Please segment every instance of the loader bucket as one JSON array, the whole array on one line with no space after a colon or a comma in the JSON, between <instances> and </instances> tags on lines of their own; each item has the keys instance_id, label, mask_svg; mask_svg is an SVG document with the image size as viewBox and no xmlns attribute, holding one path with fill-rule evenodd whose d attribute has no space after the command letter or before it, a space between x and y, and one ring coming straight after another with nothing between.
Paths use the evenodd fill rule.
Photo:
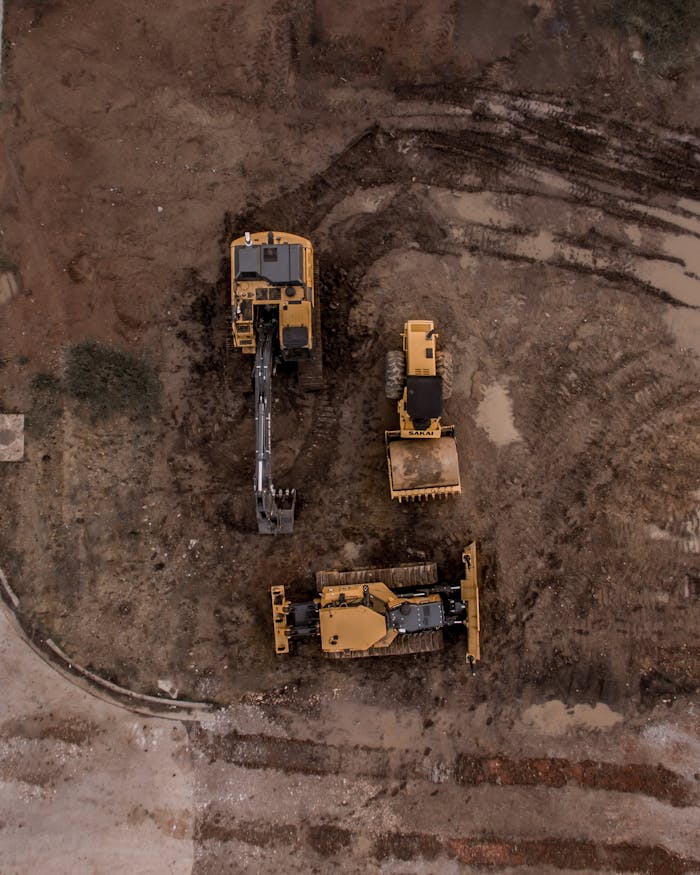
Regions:
<instances>
[{"instance_id":1,"label":"loader bucket","mask_svg":"<svg viewBox=\"0 0 700 875\"><path fill-rule=\"evenodd\" d=\"M458 458L453 427L442 427L440 438L402 438L400 431L386 431L386 445L391 497L400 501L419 500L440 497L461 492Z\"/></svg>"}]
</instances>

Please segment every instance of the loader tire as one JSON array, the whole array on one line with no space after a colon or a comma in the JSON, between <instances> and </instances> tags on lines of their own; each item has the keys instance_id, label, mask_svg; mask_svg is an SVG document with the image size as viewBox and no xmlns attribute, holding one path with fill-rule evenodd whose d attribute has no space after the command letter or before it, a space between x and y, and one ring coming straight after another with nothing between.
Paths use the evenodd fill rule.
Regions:
<instances>
[{"instance_id":1,"label":"loader tire","mask_svg":"<svg viewBox=\"0 0 700 875\"><path fill-rule=\"evenodd\" d=\"M400 399L403 393L405 382L405 353L401 350L390 350L386 353L385 364L385 392L387 399L396 400Z\"/></svg>"},{"instance_id":2,"label":"loader tire","mask_svg":"<svg viewBox=\"0 0 700 875\"><path fill-rule=\"evenodd\" d=\"M442 394L443 400L447 400L451 397L453 389L453 362L452 355L449 351L441 349L437 351L436 362L436 374L442 378Z\"/></svg>"}]
</instances>

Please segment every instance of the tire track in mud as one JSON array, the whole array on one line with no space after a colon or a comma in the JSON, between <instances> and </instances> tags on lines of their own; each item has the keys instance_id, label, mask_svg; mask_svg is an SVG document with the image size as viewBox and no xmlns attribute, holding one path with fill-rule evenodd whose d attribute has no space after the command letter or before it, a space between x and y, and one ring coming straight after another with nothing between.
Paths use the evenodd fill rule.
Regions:
<instances>
[{"instance_id":1,"label":"tire track in mud","mask_svg":"<svg viewBox=\"0 0 700 875\"><path fill-rule=\"evenodd\" d=\"M245 226L293 225L309 235L343 198L358 188L390 184L427 183L457 190L466 190L460 181L467 166L475 167L483 188L518 195L512 176L524 176L541 188L540 196L553 196L546 188L553 183L561 189L558 195L608 211L613 218L624 218L634 223L678 233L678 220L689 217L688 209L655 206L646 211L638 198L647 199L652 193L695 196L700 195L700 171L686 148L676 148L644 131L636 130L636 140L653 139L646 152L635 153L621 140L616 148L625 160L609 160L601 154L601 143L608 144L607 120L586 117L585 124L559 106L548 105L533 114L533 102L497 94L477 95L469 118L450 116L450 129L432 130L412 126L411 118L396 118L397 128L392 130L392 119L361 134L323 171L293 191L227 219L229 234ZM580 252L561 253L550 261L556 266L590 272L672 301L672 293L637 274L598 242L560 234L557 241L572 251L578 245ZM539 262L543 258L518 250L517 237L529 232L522 227L515 236L500 228L490 228L484 238L459 241L487 254ZM544 137L536 125L547 120L547 136L542 146L527 141L530 128L512 125L514 116L532 125L532 135ZM346 239L333 241L334 256L356 242ZM681 258L654 253L657 258L681 265ZM627 247L626 255L644 259L645 253ZM503 123L504 118L509 130L492 130L493 122ZM596 252L593 264L587 263L582 254ZM700 237L700 222L695 230L685 231L691 236ZM589 173L589 184L582 186L581 179ZM580 140L572 145L572 130ZM352 229L352 238L361 229Z\"/></svg>"},{"instance_id":2,"label":"tire track in mud","mask_svg":"<svg viewBox=\"0 0 700 875\"><path fill-rule=\"evenodd\" d=\"M562 871L641 872L651 875L683 875L697 871L700 861L687 859L659 845L640 845L559 839L515 840L493 835L475 837L453 836L446 837L428 833L395 831L377 834L370 828L360 831L325 822L304 826L248 821L224 824L219 820L199 822L194 833L200 862L193 871L200 872L208 843L235 843L287 854L294 851L308 855L310 850L321 859L338 858L339 871L357 871L346 868L355 855L357 864L371 860L378 864L453 861L463 865L485 867L492 871L524 867L546 867Z\"/></svg>"},{"instance_id":3,"label":"tire track in mud","mask_svg":"<svg viewBox=\"0 0 700 875\"><path fill-rule=\"evenodd\" d=\"M516 867L552 866L562 871L587 869L594 871L629 872L643 872L649 875L683 875L697 870L698 861L685 859L661 846L639 846L625 843L615 844L598 844L587 841L563 840L552 839L507 841L494 837L483 839L448 839L446 845L460 863L468 865L485 866L495 870Z\"/></svg>"},{"instance_id":4,"label":"tire track in mud","mask_svg":"<svg viewBox=\"0 0 700 875\"><path fill-rule=\"evenodd\" d=\"M234 732L218 735L198 726L190 729L190 738L196 749L211 760L219 760L251 770L270 770L307 775L338 775L397 781L418 780L436 784L453 783L465 787L484 785L562 788L566 786L584 789L636 794L650 797L679 808L691 806L694 798L685 780L679 775L660 765L622 764L589 760L579 761L551 757L514 759L506 756L481 756L459 755L452 762L429 755L417 756L415 751L358 745L345 747L299 739L265 735L253 735Z\"/></svg>"},{"instance_id":5,"label":"tire track in mud","mask_svg":"<svg viewBox=\"0 0 700 875\"><path fill-rule=\"evenodd\" d=\"M452 760L412 750L361 745L341 745L262 734L222 733L192 725L188 732L200 783L194 837L197 875L226 871L269 871L291 852L307 866L330 865L338 872L385 871L386 866L455 863L497 871L541 867L564 872L581 870L606 872L691 873L699 862L688 856L696 810L694 791L684 777L662 766L558 758L458 755ZM581 819L559 823L551 818L558 805L577 806ZM454 822L438 812L454 812L470 804L480 810L465 828L463 811ZM503 812L494 818L486 812L500 798L500 806L518 805L519 815L510 820ZM627 813L623 821L609 819L624 805ZM625 793L625 803L598 793ZM212 796L211 787L226 791Z\"/></svg>"}]
</instances>

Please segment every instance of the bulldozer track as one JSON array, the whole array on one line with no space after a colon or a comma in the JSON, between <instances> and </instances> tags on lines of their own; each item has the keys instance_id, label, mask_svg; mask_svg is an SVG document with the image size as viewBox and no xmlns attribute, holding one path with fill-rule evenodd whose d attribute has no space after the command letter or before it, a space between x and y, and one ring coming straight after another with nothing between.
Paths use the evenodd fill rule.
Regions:
<instances>
[{"instance_id":1,"label":"bulldozer track","mask_svg":"<svg viewBox=\"0 0 700 875\"><path fill-rule=\"evenodd\" d=\"M392 590L413 589L436 584L438 580L437 565L433 563L419 563L388 567L377 567L347 571L320 571L315 574L316 585L319 592L325 587L382 582Z\"/></svg>"},{"instance_id":2,"label":"bulldozer track","mask_svg":"<svg viewBox=\"0 0 700 875\"><path fill-rule=\"evenodd\" d=\"M390 656L403 656L415 654L436 652L444 648L444 639L442 630L436 631L399 635L392 643L385 647L378 647L362 650L349 650L334 652L323 651L323 656L328 659L335 660Z\"/></svg>"}]
</instances>

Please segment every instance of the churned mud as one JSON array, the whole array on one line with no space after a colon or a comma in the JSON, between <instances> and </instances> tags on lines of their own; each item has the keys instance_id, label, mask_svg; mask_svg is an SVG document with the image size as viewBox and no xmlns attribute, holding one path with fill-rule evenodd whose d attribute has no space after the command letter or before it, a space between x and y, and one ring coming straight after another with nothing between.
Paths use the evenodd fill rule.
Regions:
<instances>
[{"instance_id":1,"label":"churned mud","mask_svg":"<svg viewBox=\"0 0 700 875\"><path fill-rule=\"evenodd\" d=\"M270 871L294 849L302 871L500 870L689 872L698 866L692 844L697 778L686 762L693 738L676 736L697 691L700 524L700 260L700 171L693 57L675 41L673 65L633 30L578 2L476 3L274 2L249 6L176 2L166 9L100 2L89 8L61 3L17 3L7 11L0 182L6 207L0 244L0 412L25 416L23 461L0 462L0 565L20 601L22 619L37 638L51 637L78 663L126 687L152 695L165 690L231 707L217 724L189 728L195 772L195 872ZM464 669L464 640L451 634L443 653L339 665L325 662L311 643L286 660L272 653L268 586L283 583L293 595L311 594L319 568L434 560L445 580L459 579L461 548L477 538L482 559L482 662L474 679ZM295 534L275 539L257 536L252 493L254 423L250 362L230 348L227 245L233 235L271 227L310 236L320 266L325 382L320 394L304 394L293 371L275 374L273 425L275 485L299 491ZM383 431L396 425L396 409L383 395L382 360L408 318L432 318L455 361L454 392L444 418L456 428L463 492L446 501L410 507L389 501ZM4 776L42 787L61 772L22 762L22 744L73 744L67 723L20 726L9 720L2 732L25 740L2 761ZM130 812L138 828L183 831L162 805ZM642 742L646 718L662 726L664 709L675 727ZM0 458L15 441L0 424Z\"/></svg>"}]
</instances>

